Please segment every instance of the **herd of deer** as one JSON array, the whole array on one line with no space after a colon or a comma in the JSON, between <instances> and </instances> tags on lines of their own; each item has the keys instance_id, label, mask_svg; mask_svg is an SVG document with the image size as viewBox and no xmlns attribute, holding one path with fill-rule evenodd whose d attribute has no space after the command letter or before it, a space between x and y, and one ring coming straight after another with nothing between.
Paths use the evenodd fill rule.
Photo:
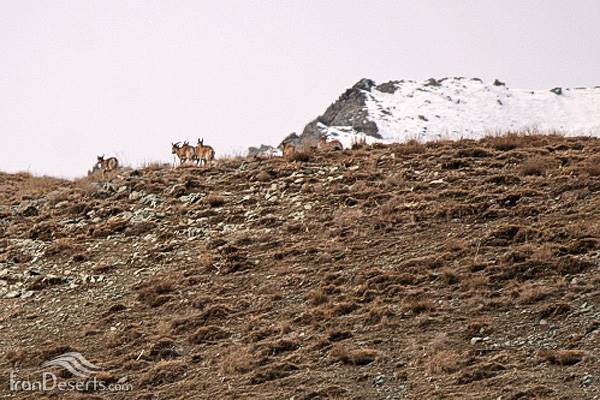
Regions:
<instances>
[{"instance_id":1,"label":"herd of deer","mask_svg":"<svg viewBox=\"0 0 600 400\"><path fill-rule=\"evenodd\" d=\"M181 146L181 142L171 143L172 149L172 153L178 157L181 165L187 162L194 162L198 165L210 165L215 157L215 151L210 145L204 145L203 138L198 140L196 146L192 146L186 140ZM97 156L97 162L92 171L100 171L104 177L105 173L115 171L119 166L119 162L116 157L112 157L105 159L103 154L102 156ZM344 150L341 141L335 140L328 141L325 136L319 138L317 149L322 151L339 150ZM282 152L284 158L289 159L300 151L298 147L291 143L281 143L278 147Z\"/></svg>"}]
</instances>

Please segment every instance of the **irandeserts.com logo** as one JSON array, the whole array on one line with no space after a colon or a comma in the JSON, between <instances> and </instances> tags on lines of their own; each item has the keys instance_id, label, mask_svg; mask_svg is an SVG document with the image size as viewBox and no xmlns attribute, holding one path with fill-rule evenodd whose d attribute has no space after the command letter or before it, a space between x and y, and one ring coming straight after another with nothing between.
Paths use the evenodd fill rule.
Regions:
<instances>
[{"instance_id":1,"label":"irandeserts.com logo","mask_svg":"<svg viewBox=\"0 0 600 400\"><path fill-rule=\"evenodd\" d=\"M77 352L67 352L42 363L40 369L39 375L34 375L34 379L28 377L27 379L21 378L13 371L10 375L10 391L46 392L53 391L108 391L112 392L125 391L131 391L133 388L131 384L127 383L125 377L115 382L107 382L96 377L96 374L102 371L101 367L94 364L89 361L81 354ZM58 370L68 371L71 377L70 379L61 378L53 371Z\"/></svg>"}]
</instances>

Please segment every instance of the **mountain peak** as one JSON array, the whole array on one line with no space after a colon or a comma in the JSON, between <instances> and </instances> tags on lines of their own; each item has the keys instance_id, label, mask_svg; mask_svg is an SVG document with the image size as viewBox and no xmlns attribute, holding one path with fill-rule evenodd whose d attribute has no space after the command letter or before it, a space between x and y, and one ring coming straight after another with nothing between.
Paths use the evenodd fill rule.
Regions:
<instances>
[{"instance_id":1,"label":"mountain peak","mask_svg":"<svg viewBox=\"0 0 600 400\"><path fill-rule=\"evenodd\" d=\"M427 141L439 139L479 138L493 133L520 130L535 130L543 132L561 132L567 135L588 136L600 136L600 88L564 88L558 87L548 90L529 90L509 88L503 81L496 79L492 82L484 82L481 78L448 77L439 79L431 78L424 81L404 80L395 80L378 84L369 78L363 78L348 89L318 117L306 125L301 136L301 140L311 140L323 135L339 139L348 147L357 136L365 137L368 142L401 142L413 139Z\"/></svg>"}]
</instances>

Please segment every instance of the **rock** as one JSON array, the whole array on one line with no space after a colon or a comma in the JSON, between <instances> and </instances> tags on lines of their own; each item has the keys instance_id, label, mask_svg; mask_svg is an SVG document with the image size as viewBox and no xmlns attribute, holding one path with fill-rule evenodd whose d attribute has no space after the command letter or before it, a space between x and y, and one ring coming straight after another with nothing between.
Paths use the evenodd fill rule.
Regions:
<instances>
[{"instance_id":1,"label":"rock","mask_svg":"<svg viewBox=\"0 0 600 400\"><path fill-rule=\"evenodd\" d=\"M111 192L116 192L117 190L116 186L113 183L109 182L105 182L100 186L101 190L101 191L110 193Z\"/></svg>"},{"instance_id":2,"label":"rock","mask_svg":"<svg viewBox=\"0 0 600 400\"><path fill-rule=\"evenodd\" d=\"M28 204L19 210L19 214L26 217L35 216L39 215L39 211L37 207L32 204Z\"/></svg>"},{"instance_id":3,"label":"rock","mask_svg":"<svg viewBox=\"0 0 600 400\"><path fill-rule=\"evenodd\" d=\"M140 199L140 201L142 204L150 206L154 208L164 201L157 195L155 194L149 194Z\"/></svg>"},{"instance_id":4,"label":"rock","mask_svg":"<svg viewBox=\"0 0 600 400\"><path fill-rule=\"evenodd\" d=\"M54 208L63 208L69 205L70 203L69 201L65 200L60 202L59 202L55 204Z\"/></svg>"},{"instance_id":5,"label":"rock","mask_svg":"<svg viewBox=\"0 0 600 400\"><path fill-rule=\"evenodd\" d=\"M424 86L430 86L437 87L441 86L441 83L437 80L434 78L429 78L424 84Z\"/></svg>"},{"instance_id":6,"label":"rock","mask_svg":"<svg viewBox=\"0 0 600 400\"><path fill-rule=\"evenodd\" d=\"M129 200L134 201L136 201L140 199L142 195L140 192L136 191L132 191L129 195Z\"/></svg>"},{"instance_id":7,"label":"rock","mask_svg":"<svg viewBox=\"0 0 600 400\"><path fill-rule=\"evenodd\" d=\"M20 296L21 292L20 290L14 290L7 292L4 296L4 298L8 299L12 299Z\"/></svg>"},{"instance_id":8,"label":"rock","mask_svg":"<svg viewBox=\"0 0 600 400\"><path fill-rule=\"evenodd\" d=\"M594 381L594 379L592 375L585 375L581 380L581 384L584 386L590 386Z\"/></svg>"},{"instance_id":9,"label":"rock","mask_svg":"<svg viewBox=\"0 0 600 400\"><path fill-rule=\"evenodd\" d=\"M282 153L278 149L272 146L262 144L258 147L249 147L247 152L249 157L263 157L268 158L280 155Z\"/></svg>"},{"instance_id":10,"label":"rock","mask_svg":"<svg viewBox=\"0 0 600 400\"><path fill-rule=\"evenodd\" d=\"M124 185L122 186L121 186L117 189L117 193L122 193L128 190L128 187Z\"/></svg>"},{"instance_id":11,"label":"rock","mask_svg":"<svg viewBox=\"0 0 600 400\"><path fill-rule=\"evenodd\" d=\"M374 380L374 384L378 386L380 386L384 384L385 382L385 376L383 375L378 375Z\"/></svg>"},{"instance_id":12,"label":"rock","mask_svg":"<svg viewBox=\"0 0 600 400\"><path fill-rule=\"evenodd\" d=\"M474 345L478 343L483 341L483 338L481 337L472 337L470 341L471 345Z\"/></svg>"},{"instance_id":13,"label":"rock","mask_svg":"<svg viewBox=\"0 0 600 400\"><path fill-rule=\"evenodd\" d=\"M562 95L563 92L561 87L556 87L552 89L549 91L557 95Z\"/></svg>"},{"instance_id":14,"label":"rock","mask_svg":"<svg viewBox=\"0 0 600 400\"><path fill-rule=\"evenodd\" d=\"M179 201L183 203L193 204L200 200L203 196L201 193L190 193L190 194L179 197Z\"/></svg>"},{"instance_id":15,"label":"rock","mask_svg":"<svg viewBox=\"0 0 600 400\"><path fill-rule=\"evenodd\" d=\"M368 112L366 106L366 102L367 94L364 92L370 92L375 85L375 82L369 79L361 79L352 87L346 90L338 99L338 100L329 106L324 113L306 125L300 137L290 138L291 135L284 139L294 143L291 139L295 139L299 143L315 143L326 131L329 126L346 126L357 132L361 132L367 135L380 139L382 138L378 131L377 125L368 118Z\"/></svg>"},{"instance_id":16,"label":"rock","mask_svg":"<svg viewBox=\"0 0 600 400\"><path fill-rule=\"evenodd\" d=\"M181 197L187 194L187 189L185 185L183 184L176 184L178 185L174 185L169 191L169 194L173 196L174 197Z\"/></svg>"},{"instance_id":17,"label":"rock","mask_svg":"<svg viewBox=\"0 0 600 400\"><path fill-rule=\"evenodd\" d=\"M506 86L505 82L503 82L497 79L495 79L493 83L494 86Z\"/></svg>"}]
</instances>

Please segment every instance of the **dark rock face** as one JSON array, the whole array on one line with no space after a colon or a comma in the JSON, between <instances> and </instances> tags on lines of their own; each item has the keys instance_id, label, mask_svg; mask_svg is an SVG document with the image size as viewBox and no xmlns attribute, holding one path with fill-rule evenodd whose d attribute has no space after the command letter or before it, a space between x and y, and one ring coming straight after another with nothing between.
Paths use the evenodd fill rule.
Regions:
<instances>
[{"instance_id":1,"label":"dark rock face","mask_svg":"<svg viewBox=\"0 0 600 400\"><path fill-rule=\"evenodd\" d=\"M561 95L562 93L562 88L560 87L556 87L550 90L551 92L556 94L557 95Z\"/></svg>"},{"instance_id":2,"label":"dark rock face","mask_svg":"<svg viewBox=\"0 0 600 400\"><path fill-rule=\"evenodd\" d=\"M424 86L432 86L437 87L441 86L441 83L434 78L430 78L425 82Z\"/></svg>"},{"instance_id":3,"label":"dark rock face","mask_svg":"<svg viewBox=\"0 0 600 400\"><path fill-rule=\"evenodd\" d=\"M375 123L367 119L368 114L366 110L365 103L366 97L364 92L370 92L375 85L375 82L369 79L361 79L352 87L346 90L339 98L339 99L328 107L324 114L307 124L300 137L300 141L310 141L318 139L321 135L321 131L316 127L320 123L329 126L350 126L355 130L360 131L377 138L381 138ZM386 86L387 90L391 87Z\"/></svg>"},{"instance_id":4,"label":"dark rock face","mask_svg":"<svg viewBox=\"0 0 600 400\"><path fill-rule=\"evenodd\" d=\"M287 144L289 143L295 146L300 144L303 140L303 139L294 132L293 132L288 135L282 140L281 145Z\"/></svg>"},{"instance_id":5,"label":"dark rock face","mask_svg":"<svg viewBox=\"0 0 600 400\"><path fill-rule=\"evenodd\" d=\"M493 83L495 87L496 86L506 86L505 82L503 82L497 79L495 79Z\"/></svg>"},{"instance_id":6,"label":"dark rock face","mask_svg":"<svg viewBox=\"0 0 600 400\"><path fill-rule=\"evenodd\" d=\"M397 85L401 82L399 81L390 81L376 86L376 90L377 90L381 92L392 94L398 89Z\"/></svg>"}]
</instances>

